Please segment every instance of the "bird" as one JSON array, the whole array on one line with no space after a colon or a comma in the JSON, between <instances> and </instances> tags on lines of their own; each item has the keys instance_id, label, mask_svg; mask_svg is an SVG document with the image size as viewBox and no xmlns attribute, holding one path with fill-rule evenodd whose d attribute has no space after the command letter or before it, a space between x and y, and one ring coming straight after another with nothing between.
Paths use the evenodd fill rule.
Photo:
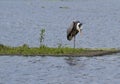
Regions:
<instances>
[{"instance_id":1,"label":"bird","mask_svg":"<svg viewBox=\"0 0 120 84\"><path fill-rule=\"evenodd\" d=\"M75 36L80 32L82 35L82 26L83 24L79 21L73 21L70 26L67 30L67 40L71 41L73 37L74 39L74 49L75 47Z\"/></svg>"}]
</instances>

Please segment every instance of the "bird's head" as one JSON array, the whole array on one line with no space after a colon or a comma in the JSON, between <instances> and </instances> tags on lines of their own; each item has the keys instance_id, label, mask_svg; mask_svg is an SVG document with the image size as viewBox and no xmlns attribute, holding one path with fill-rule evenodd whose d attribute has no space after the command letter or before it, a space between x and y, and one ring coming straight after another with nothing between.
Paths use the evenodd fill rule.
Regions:
<instances>
[{"instance_id":1,"label":"bird's head","mask_svg":"<svg viewBox=\"0 0 120 84\"><path fill-rule=\"evenodd\" d=\"M82 33L82 28L83 30L82 26L83 24L79 21L74 22L75 26L76 24L76 28L80 33L81 35Z\"/></svg>"}]
</instances>

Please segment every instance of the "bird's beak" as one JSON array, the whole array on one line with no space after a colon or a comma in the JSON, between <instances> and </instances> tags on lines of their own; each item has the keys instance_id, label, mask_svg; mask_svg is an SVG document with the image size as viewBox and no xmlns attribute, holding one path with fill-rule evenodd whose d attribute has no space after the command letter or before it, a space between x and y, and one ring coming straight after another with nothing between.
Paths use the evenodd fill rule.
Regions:
<instances>
[{"instance_id":1,"label":"bird's beak","mask_svg":"<svg viewBox=\"0 0 120 84\"><path fill-rule=\"evenodd\" d=\"M83 26L81 26L79 30L80 34L81 36L82 34L82 32ZM82 23L80 24L82 25Z\"/></svg>"},{"instance_id":2,"label":"bird's beak","mask_svg":"<svg viewBox=\"0 0 120 84\"><path fill-rule=\"evenodd\" d=\"M80 35L82 35L82 29L80 29Z\"/></svg>"}]
</instances>

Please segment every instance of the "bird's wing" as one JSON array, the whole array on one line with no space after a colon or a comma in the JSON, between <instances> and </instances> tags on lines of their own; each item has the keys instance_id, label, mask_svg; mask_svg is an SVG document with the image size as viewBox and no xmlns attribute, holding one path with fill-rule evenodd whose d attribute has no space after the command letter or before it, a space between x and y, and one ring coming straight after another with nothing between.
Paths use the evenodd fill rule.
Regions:
<instances>
[{"instance_id":1,"label":"bird's wing","mask_svg":"<svg viewBox=\"0 0 120 84\"><path fill-rule=\"evenodd\" d=\"M69 35L69 32L70 34L73 28L73 23L71 23L71 24L67 30L67 35Z\"/></svg>"},{"instance_id":2,"label":"bird's wing","mask_svg":"<svg viewBox=\"0 0 120 84\"><path fill-rule=\"evenodd\" d=\"M71 33L72 33L73 27L73 22L67 30L67 38L69 41L72 40L73 37Z\"/></svg>"}]
</instances>

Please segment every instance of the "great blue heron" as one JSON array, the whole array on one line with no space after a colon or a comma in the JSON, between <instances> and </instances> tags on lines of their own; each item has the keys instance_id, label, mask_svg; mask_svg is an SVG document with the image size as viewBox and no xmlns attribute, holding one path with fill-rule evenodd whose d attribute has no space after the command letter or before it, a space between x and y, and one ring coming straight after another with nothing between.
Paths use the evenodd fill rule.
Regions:
<instances>
[{"instance_id":1,"label":"great blue heron","mask_svg":"<svg viewBox=\"0 0 120 84\"><path fill-rule=\"evenodd\" d=\"M74 39L74 49L75 47L75 36L76 36L78 32L82 33L82 23L79 21L73 21L69 28L67 30L67 40L71 41L73 37Z\"/></svg>"}]
</instances>

